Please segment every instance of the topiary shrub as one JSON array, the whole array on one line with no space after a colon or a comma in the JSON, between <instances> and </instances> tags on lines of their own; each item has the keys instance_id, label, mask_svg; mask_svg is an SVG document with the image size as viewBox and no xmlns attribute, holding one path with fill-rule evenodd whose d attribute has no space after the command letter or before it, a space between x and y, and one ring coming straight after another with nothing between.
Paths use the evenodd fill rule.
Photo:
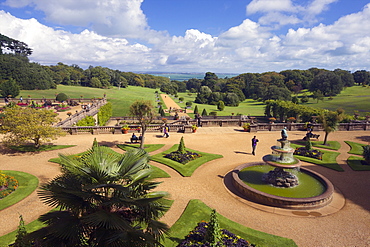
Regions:
<instances>
[{"instance_id":1,"label":"topiary shrub","mask_svg":"<svg viewBox=\"0 0 370 247\"><path fill-rule=\"evenodd\" d=\"M165 155L165 157L180 163L185 164L201 156L200 154L194 152L186 151L185 145L184 143L183 136L180 141L179 147L178 147L177 151L175 151Z\"/></svg>"},{"instance_id":2,"label":"topiary shrub","mask_svg":"<svg viewBox=\"0 0 370 247\"><path fill-rule=\"evenodd\" d=\"M69 97L64 93L59 93L56 97L56 101L60 102L67 101Z\"/></svg>"}]
</instances>

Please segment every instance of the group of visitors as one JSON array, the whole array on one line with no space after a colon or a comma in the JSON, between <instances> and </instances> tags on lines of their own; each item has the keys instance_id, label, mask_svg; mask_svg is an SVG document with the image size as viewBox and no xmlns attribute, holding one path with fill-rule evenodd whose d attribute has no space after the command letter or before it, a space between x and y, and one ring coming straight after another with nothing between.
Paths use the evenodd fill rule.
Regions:
<instances>
[{"instance_id":1,"label":"group of visitors","mask_svg":"<svg viewBox=\"0 0 370 247\"><path fill-rule=\"evenodd\" d=\"M136 136L135 133L133 133L130 140L132 144L133 143L135 142L136 144L137 142L142 140L142 136L140 133L139 136Z\"/></svg>"}]
</instances>

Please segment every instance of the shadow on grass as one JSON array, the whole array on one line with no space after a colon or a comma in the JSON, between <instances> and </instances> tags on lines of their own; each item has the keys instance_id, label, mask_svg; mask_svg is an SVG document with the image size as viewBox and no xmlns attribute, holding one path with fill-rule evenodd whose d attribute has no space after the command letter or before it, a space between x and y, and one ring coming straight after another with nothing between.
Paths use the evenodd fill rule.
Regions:
<instances>
[{"instance_id":1,"label":"shadow on grass","mask_svg":"<svg viewBox=\"0 0 370 247\"><path fill-rule=\"evenodd\" d=\"M347 159L347 163L351 168L352 170L357 171L370 171L370 164L366 164L365 159L357 156L351 156Z\"/></svg>"}]
</instances>

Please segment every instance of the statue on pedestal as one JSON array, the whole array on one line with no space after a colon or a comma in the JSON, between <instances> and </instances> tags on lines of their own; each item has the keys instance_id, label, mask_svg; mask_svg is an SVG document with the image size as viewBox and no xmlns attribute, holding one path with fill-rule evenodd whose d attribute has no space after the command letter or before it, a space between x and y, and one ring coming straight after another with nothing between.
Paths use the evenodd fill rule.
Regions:
<instances>
[{"instance_id":1,"label":"statue on pedestal","mask_svg":"<svg viewBox=\"0 0 370 247\"><path fill-rule=\"evenodd\" d=\"M288 138L287 129L288 128L284 127L281 132L281 136L283 140L287 140Z\"/></svg>"}]
</instances>

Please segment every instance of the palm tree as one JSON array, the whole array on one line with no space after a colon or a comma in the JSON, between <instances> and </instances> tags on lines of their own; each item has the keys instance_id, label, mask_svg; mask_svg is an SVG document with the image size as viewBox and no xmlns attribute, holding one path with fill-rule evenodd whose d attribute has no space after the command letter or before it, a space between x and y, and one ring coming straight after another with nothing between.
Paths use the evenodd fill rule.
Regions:
<instances>
[{"instance_id":1,"label":"palm tree","mask_svg":"<svg viewBox=\"0 0 370 247\"><path fill-rule=\"evenodd\" d=\"M100 146L95 143L92 148L76 159L70 156L59 155L61 160L62 174L42 186L38 193L41 200L46 204L59 209L40 216L39 220L48 225L28 235L29 239L44 246L160 246L159 239L168 230L168 226L158 220L168 208L161 203L161 199L168 195L164 192L149 192L159 184L148 179L152 172L148 163L148 155L143 149L132 149L123 154L119 154L107 147Z\"/></svg>"},{"instance_id":2,"label":"palm tree","mask_svg":"<svg viewBox=\"0 0 370 247\"><path fill-rule=\"evenodd\" d=\"M324 131L325 131L325 135L323 145L326 145L327 141L328 134L336 130L339 122L341 121L343 112L336 111L338 112L330 111L328 111L323 113L319 116L319 123L320 121L323 125Z\"/></svg>"}]
</instances>

